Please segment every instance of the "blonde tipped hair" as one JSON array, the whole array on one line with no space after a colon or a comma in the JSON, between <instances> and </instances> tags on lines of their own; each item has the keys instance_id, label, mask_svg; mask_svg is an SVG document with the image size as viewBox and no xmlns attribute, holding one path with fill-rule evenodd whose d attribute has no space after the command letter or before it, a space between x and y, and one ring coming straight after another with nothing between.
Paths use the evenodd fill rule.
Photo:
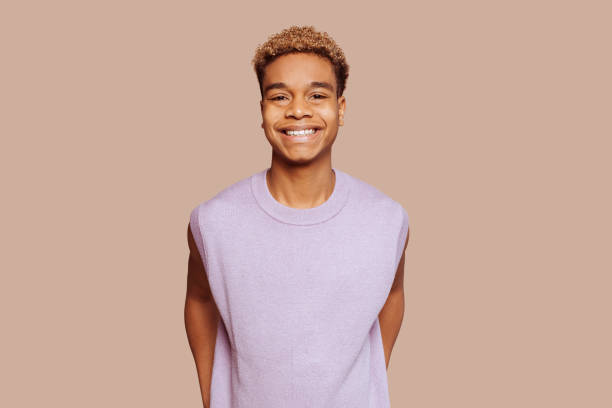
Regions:
<instances>
[{"instance_id":1,"label":"blonde tipped hair","mask_svg":"<svg viewBox=\"0 0 612 408\"><path fill-rule=\"evenodd\" d=\"M257 76L261 93L263 98L263 92L262 85L266 66L280 56L293 53L312 53L328 59L334 68L337 85L337 97L341 96L345 89L349 71L349 66L342 50L332 38L325 32L320 32L315 30L314 26L297 26L293 25L285 29L278 33L271 35L265 43L259 45L252 60L252 63Z\"/></svg>"}]
</instances>

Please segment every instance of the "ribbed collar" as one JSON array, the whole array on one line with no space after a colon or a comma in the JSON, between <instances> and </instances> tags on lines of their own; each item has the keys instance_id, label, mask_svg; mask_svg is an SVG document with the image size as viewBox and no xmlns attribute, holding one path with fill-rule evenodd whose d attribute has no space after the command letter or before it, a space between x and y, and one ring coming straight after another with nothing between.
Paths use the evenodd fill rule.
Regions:
<instances>
[{"instance_id":1,"label":"ribbed collar","mask_svg":"<svg viewBox=\"0 0 612 408\"><path fill-rule=\"evenodd\" d=\"M285 223L297 225L309 225L323 222L331 218L341 211L345 204L347 203L350 191L350 178L348 174L336 168L331 167L336 176L334 190L328 199L323 203L315 207L304 209L295 208L287 206L277 201L271 194L267 182L266 177L269 167L251 176L251 182L252 192L259 206L267 213L274 218Z\"/></svg>"}]
</instances>

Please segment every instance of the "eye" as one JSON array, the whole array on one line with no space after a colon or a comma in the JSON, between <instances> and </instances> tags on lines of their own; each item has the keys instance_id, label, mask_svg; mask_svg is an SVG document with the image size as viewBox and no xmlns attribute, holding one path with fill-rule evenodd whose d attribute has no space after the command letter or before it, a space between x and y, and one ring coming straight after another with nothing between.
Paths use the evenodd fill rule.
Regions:
<instances>
[{"instance_id":1,"label":"eye","mask_svg":"<svg viewBox=\"0 0 612 408\"><path fill-rule=\"evenodd\" d=\"M285 98L285 96L281 95L276 96L269 99L273 100L281 100L278 98Z\"/></svg>"},{"instance_id":2,"label":"eye","mask_svg":"<svg viewBox=\"0 0 612 408\"><path fill-rule=\"evenodd\" d=\"M314 99L321 99L326 98L326 96L321 94L315 94L312 96L316 98Z\"/></svg>"}]
</instances>

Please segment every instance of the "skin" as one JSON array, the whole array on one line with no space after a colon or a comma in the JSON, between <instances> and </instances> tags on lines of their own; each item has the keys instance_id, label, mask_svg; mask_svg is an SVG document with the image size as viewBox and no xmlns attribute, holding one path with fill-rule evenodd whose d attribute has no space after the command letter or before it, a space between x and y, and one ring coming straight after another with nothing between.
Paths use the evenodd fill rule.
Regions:
<instances>
[{"instance_id":1,"label":"skin","mask_svg":"<svg viewBox=\"0 0 612 408\"><path fill-rule=\"evenodd\" d=\"M384 351L386 368L388 368L390 361L391 353L400 330L404 314L405 305L404 286L404 275L405 253L409 238L409 231L408 229L406 240L404 244L404 250L397 269L393 283L386 301L378 316Z\"/></svg>"},{"instance_id":2,"label":"skin","mask_svg":"<svg viewBox=\"0 0 612 408\"><path fill-rule=\"evenodd\" d=\"M345 97L336 95L337 85L333 67L330 61L317 55L304 53L296 53L281 56L268 65L262 84L263 94L260 104L262 119L261 126L272 149L272 156L268 180L269 190L276 200L285 205L296 208L308 208L323 204L331 194L335 185L335 176L331 169L331 151L338 132L338 127L344 125ZM320 134L313 140L305 143L296 142L278 130L287 125L313 125L321 128ZM330 88L317 85L312 83L328 84ZM268 88L282 83L286 86Z\"/></svg>"},{"instance_id":3,"label":"skin","mask_svg":"<svg viewBox=\"0 0 612 408\"><path fill-rule=\"evenodd\" d=\"M328 199L335 187L335 176L332 170L331 158L332 146L337 136L339 127L343 125L346 101L344 96L337 97L337 84L332 63L325 58L309 53L294 53L279 57L267 66L262 85L263 90L260 105L262 117L261 126L272 149L272 159L267 181L270 192L276 200L285 205L296 208L309 208L320 205ZM191 232L188 226L188 240L190 252L188 264L187 292L185 308L185 322L190 346L195 359L204 406L209 407L213 360L219 314L208 284L205 271ZM392 349L398 336L404 313L404 255L402 255L393 284L385 304L378 315L384 349L386 367L388 367ZM299 142L283 134L280 129L289 125L299 125L304 124L321 128L317 136L305 142ZM404 245L405 251L408 241L408 237Z\"/></svg>"},{"instance_id":4,"label":"skin","mask_svg":"<svg viewBox=\"0 0 612 408\"><path fill-rule=\"evenodd\" d=\"M187 281L187 290L184 311L184 319L189 345L195 361L203 404L205 408L210 407L210 387L212 376L213 361L216 339L217 327L220 317L218 310L214 301L206 275L205 269L194 240L192 232L189 226L187 231L189 251Z\"/></svg>"}]
</instances>

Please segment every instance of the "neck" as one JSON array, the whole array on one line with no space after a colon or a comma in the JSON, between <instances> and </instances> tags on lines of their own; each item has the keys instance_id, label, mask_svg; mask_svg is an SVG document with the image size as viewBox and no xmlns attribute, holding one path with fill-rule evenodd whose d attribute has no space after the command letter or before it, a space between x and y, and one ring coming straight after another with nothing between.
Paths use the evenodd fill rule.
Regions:
<instances>
[{"instance_id":1,"label":"neck","mask_svg":"<svg viewBox=\"0 0 612 408\"><path fill-rule=\"evenodd\" d=\"M315 207L320 205L329 199L335 187L336 176L331 166L331 162L315 165L299 166L279 164L273 161L267 174L266 182L271 195L279 202L290 207L303 209Z\"/></svg>"}]
</instances>

